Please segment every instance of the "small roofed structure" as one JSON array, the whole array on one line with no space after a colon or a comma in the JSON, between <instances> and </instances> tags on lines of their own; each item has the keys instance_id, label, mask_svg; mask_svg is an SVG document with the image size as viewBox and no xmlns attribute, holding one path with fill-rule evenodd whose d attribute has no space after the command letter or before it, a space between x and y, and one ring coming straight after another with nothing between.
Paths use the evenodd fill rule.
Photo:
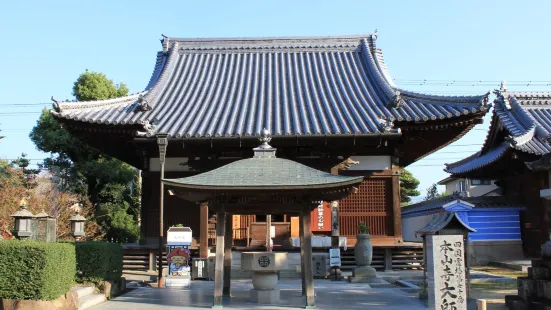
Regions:
<instances>
[{"instance_id":1,"label":"small roofed structure","mask_svg":"<svg viewBox=\"0 0 551 310\"><path fill-rule=\"evenodd\" d=\"M494 101L492 121L485 141L480 151L460 161L446 165L445 171L449 172L453 177L460 177L497 180L496 184L502 188L502 193L507 199L520 202L526 206L521 225L523 229L523 249L527 256L536 257L540 256L540 248L549 238L551 225L548 214L548 202L544 199L551 199L549 158L551 153L550 139L551 135L551 92L517 92L509 91L503 82L501 89L495 91L496 97Z\"/></svg>"},{"instance_id":2,"label":"small roofed structure","mask_svg":"<svg viewBox=\"0 0 551 310\"><path fill-rule=\"evenodd\" d=\"M502 196L461 197L458 193L410 205L402 208L403 237L405 242L422 242L419 232L430 227L429 223L436 223L435 216L454 213L465 225L475 230L468 233L468 242L471 254L470 258L473 263L481 264L502 259L519 259L523 258L520 215L525 209L524 205Z\"/></svg>"},{"instance_id":3,"label":"small roofed structure","mask_svg":"<svg viewBox=\"0 0 551 310\"><path fill-rule=\"evenodd\" d=\"M444 213L435 215L428 224L416 232L416 233L420 235L439 234L462 234L465 230L469 232L476 232L476 230L467 224L458 216L456 212L448 212Z\"/></svg>"},{"instance_id":4,"label":"small roofed structure","mask_svg":"<svg viewBox=\"0 0 551 310\"><path fill-rule=\"evenodd\" d=\"M283 212L300 215L301 249L303 292L306 299L305 306L314 307L314 294L312 268L311 223L310 213L318 206L317 201L331 201L343 199L357 190L357 186L363 181L363 177L340 176L316 170L296 162L276 157L276 149L267 144L271 138L268 130L264 129L261 134L262 145L254 149L254 157L237 161L208 172L189 177L176 179L164 179L163 182L173 193L186 200L198 203L208 202L209 207L217 213L216 240L216 249L214 306L222 306L222 295L230 296L231 248L231 215L235 213L246 214L270 214L276 212Z\"/></svg>"}]
</instances>

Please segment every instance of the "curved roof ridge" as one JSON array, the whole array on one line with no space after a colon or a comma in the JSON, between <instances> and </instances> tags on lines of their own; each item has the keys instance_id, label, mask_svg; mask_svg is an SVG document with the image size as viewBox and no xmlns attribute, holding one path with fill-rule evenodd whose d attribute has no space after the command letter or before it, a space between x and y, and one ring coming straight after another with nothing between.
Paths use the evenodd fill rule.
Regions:
<instances>
[{"instance_id":1,"label":"curved roof ridge","mask_svg":"<svg viewBox=\"0 0 551 310\"><path fill-rule=\"evenodd\" d=\"M427 94L419 92L411 91L400 88L395 88L404 96L409 98L418 99L428 100L440 102L451 102L458 105L465 104L476 104L480 105L484 109L486 109L488 96L489 96L490 92L488 92L482 95L475 95L453 96L437 95Z\"/></svg>"},{"instance_id":2,"label":"curved roof ridge","mask_svg":"<svg viewBox=\"0 0 551 310\"><path fill-rule=\"evenodd\" d=\"M392 87L387 81L380 69L377 65L373 53L372 48L369 44L366 38L361 40L361 51L367 67L367 71L370 72L376 83L387 98L388 102L386 104L395 108L398 108L404 105L404 100L400 96L400 92Z\"/></svg>"},{"instance_id":3,"label":"curved roof ridge","mask_svg":"<svg viewBox=\"0 0 551 310\"><path fill-rule=\"evenodd\" d=\"M449 169L447 168L451 169L461 165L478 157L481 155L481 151L479 151L466 157L462 159L455 162L449 163L447 163L443 164L447 167L443 170Z\"/></svg>"},{"instance_id":4,"label":"curved roof ridge","mask_svg":"<svg viewBox=\"0 0 551 310\"><path fill-rule=\"evenodd\" d=\"M55 112L62 112L68 110L85 110L97 108L101 108L117 106L131 104L138 100L142 96L146 95L149 91L144 91L137 93L121 97L102 100L90 101L68 101L60 102L54 101L54 106Z\"/></svg>"},{"instance_id":5,"label":"curved roof ridge","mask_svg":"<svg viewBox=\"0 0 551 310\"><path fill-rule=\"evenodd\" d=\"M484 154L480 155L480 152L476 153L480 156L471 156L457 162L450 164L446 164L444 171L449 173L453 175L462 174L481 168L487 166L496 161L503 156L506 152L511 147L509 142L503 142L497 147L496 147Z\"/></svg>"},{"instance_id":6,"label":"curved roof ridge","mask_svg":"<svg viewBox=\"0 0 551 310\"><path fill-rule=\"evenodd\" d=\"M366 33L368 34L348 35L318 36L288 36L246 37L199 37L195 38L171 37L166 37L162 40L163 44L165 40L170 41L186 43L187 42L197 42L201 43L208 42L249 42L272 41L334 41L350 39L351 40L355 39L359 41L361 39L368 37L372 38L376 38L376 34L372 33Z\"/></svg>"},{"instance_id":7,"label":"curved roof ridge","mask_svg":"<svg viewBox=\"0 0 551 310\"><path fill-rule=\"evenodd\" d=\"M375 56L375 60L376 64L384 79L392 88L396 88L396 86L391 76L383 56L382 49L378 48L374 48Z\"/></svg>"},{"instance_id":8,"label":"curved roof ridge","mask_svg":"<svg viewBox=\"0 0 551 310\"><path fill-rule=\"evenodd\" d=\"M155 82L150 88L146 98L153 108L155 106L158 92L166 83L168 79L167 77L172 75L175 64L175 60L178 54L178 43L176 42L172 44L172 45L168 54L166 61L164 61L164 66L160 69L158 77Z\"/></svg>"},{"instance_id":9,"label":"curved roof ridge","mask_svg":"<svg viewBox=\"0 0 551 310\"><path fill-rule=\"evenodd\" d=\"M157 57L154 69L149 81L145 89L148 90L155 86L155 85L159 79L164 69L166 62L167 58L168 58L166 53L162 51L157 52Z\"/></svg>"}]
</instances>

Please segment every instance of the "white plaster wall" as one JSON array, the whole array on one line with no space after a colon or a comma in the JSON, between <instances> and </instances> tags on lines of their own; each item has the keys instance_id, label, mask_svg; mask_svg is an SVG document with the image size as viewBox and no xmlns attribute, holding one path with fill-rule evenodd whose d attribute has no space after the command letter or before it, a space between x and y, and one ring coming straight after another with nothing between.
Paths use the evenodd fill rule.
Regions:
<instances>
[{"instance_id":1,"label":"white plaster wall","mask_svg":"<svg viewBox=\"0 0 551 310\"><path fill-rule=\"evenodd\" d=\"M184 157L178 158L170 157L172 158L166 158L165 161L165 171L190 171L189 167L187 166L188 158ZM156 172L160 171L160 165L159 158L150 158L149 172L150 171Z\"/></svg>"},{"instance_id":2,"label":"white plaster wall","mask_svg":"<svg viewBox=\"0 0 551 310\"><path fill-rule=\"evenodd\" d=\"M391 160L390 156L351 156L350 158L355 161L359 161L359 164L351 166L349 170L391 170Z\"/></svg>"},{"instance_id":3,"label":"white plaster wall","mask_svg":"<svg viewBox=\"0 0 551 310\"><path fill-rule=\"evenodd\" d=\"M484 195L493 190L499 187L497 186L493 183L495 181L492 181L492 185L469 185L468 192L469 192L471 197L476 197Z\"/></svg>"},{"instance_id":4,"label":"white plaster wall","mask_svg":"<svg viewBox=\"0 0 551 310\"><path fill-rule=\"evenodd\" d=\"M434 215L430 214L426 215L414 217L402 218L402 233L404 242L422 242L422 238L420 236L416 237L415 232L422 228L430 221L433 216Z\"/></svg>"}]
</instances>

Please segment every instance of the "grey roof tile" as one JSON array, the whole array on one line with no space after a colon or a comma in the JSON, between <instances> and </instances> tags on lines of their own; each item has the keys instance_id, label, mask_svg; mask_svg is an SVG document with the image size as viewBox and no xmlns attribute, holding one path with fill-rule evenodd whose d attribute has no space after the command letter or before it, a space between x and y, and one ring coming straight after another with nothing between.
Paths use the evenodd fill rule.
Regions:
<instances>
[{"instance_id":1,"label":"grey roof tile","mask_svg":"<svg viewBox=\"0 0 551 310\"><path fill-rule=\"evenodd\" d=\"M171 186L191 188L214 189L239 189L243 188L252 189L300 189L333 187L357 184L363 180L363 177L353 177L334 175L308 167L299 163L290 160L278 158L250 158L237 161L216 169L194 176L176 179L165 179L164 183Z\"/></svg>"},{"instance_id":2,"label":"grey roof tile","mask_svg":"<svg viewBox=\"0 0 551 310\"><path fill-rule=\"evenodd\" d=\"M121 125L142 125L155 124L155 130L148 133L165 132L176 138L230 137L257 136L262 128L268 128L275 136L298 135L331 135L376 134L384 132L381 123L383 119L402 121L425 121L457 117L466 114L484 111L487 96L438 96L415 93L396 88L392 82L381 52L375 45L375 35L340 37L278 38L189 39L167 38L164 43L168 51L158 53L152 76L144 92L127 97L99 102L60 102L54 114L58 118L91 123ZM153 109L143 112L139 110L137 101L141 94ZM393 107L393 103L404 105L400 108Z\"/></svg>"},{"instance_id":3,"label":"grey roof tile","mask_svg":"<svg viewBox=\"0 0 551 310\"><path fill-rule=\"evenodd\" d=\"M494 102L494 115L489 133L480 152L460 161L446 165L446 171L452 174L463 174L488 166L503 156L508 149L515 149L529 154L540 155L544 155L551 152L551 146L547 141L551 134L551 92L509 92L506 90L496 91L497 98ZM497 145L490 137L490 133L494 130L504 130L510 137ZM499 129L499 125L503 125L503 129Z\"/></svg>"}]
</instances>

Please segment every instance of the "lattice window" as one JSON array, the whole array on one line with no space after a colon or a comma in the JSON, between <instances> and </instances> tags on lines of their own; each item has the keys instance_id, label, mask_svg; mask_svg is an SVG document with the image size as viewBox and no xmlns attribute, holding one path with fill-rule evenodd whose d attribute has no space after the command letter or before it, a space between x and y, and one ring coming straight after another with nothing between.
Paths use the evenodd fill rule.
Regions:
<instances>
[{"instance_id":1,"label":"lattice window","mask_svg":"<svg viewBox=\"0 0 551 310\"><path fill-rule=\"evenodd\" d=\"M392 235L393 231L392 226L392 202L391 179L366 179L360 184L358 192L339 202L339 214L340 234L344 236L354 236L358 233L357 228L360 222L366 223L370 228L370 235L376 235L387 236Z\"/></svg>"},{"instance_id":2,"label":"lattice window","mask_svg":"<svg viewBox=\"0 0 551 310\"><path fill-rule=\"evenodd\" d=\"M388 208L390 192L389 180L383 179L366 179L359 186L358 192L344 199L339 202L339 209L341 213L356 213L387 212Z\"/></svg>"}]
</instances>

